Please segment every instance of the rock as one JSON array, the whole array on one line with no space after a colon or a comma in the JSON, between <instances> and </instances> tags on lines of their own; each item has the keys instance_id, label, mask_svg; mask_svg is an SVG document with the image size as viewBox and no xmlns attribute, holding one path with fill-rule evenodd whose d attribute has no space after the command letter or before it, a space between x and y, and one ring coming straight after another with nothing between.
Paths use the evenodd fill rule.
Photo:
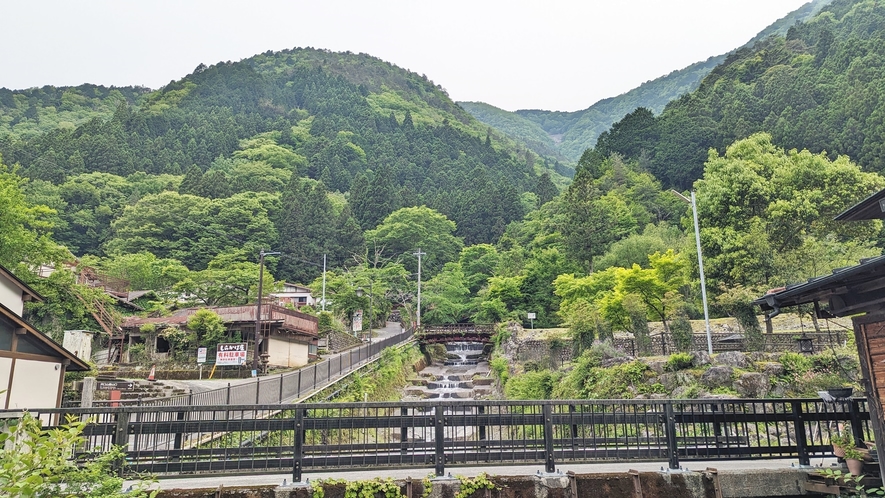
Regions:
<instances>
[{"instance_id":1,"label":"rock","mask_svg":"<svg viewBox=\"0 0 885 498\"><path fill-rule=\"evenodd\" d=\"M770 377L777 377L783 375L785 371L784 367L781 363L770 362L762 364L762 372Z\"/></svg>"},{"instance_id":2,"label":"rock","mask_svg":"<svg viewBox=\"0 0 885 498\"><path fill-rule=\"evenodd\" d=\"M695 379L688 372L669 372L663 374L658 377L658 382L664 386L668 391L672 391L681 386L691 385Z\"/></svg>"},{"instance_id":3,"label":"rock","mask_svg":"<svg viewBox=\"0 0 885 498\"><path fill-rule=\"evenodd\" d=\"M746 368L750 367L750 362L745 354L737 351L727 351L729 352L720 353L714 358L713 363L719 365L725 365L738 368Z\"/></svg>"},{"instance_id":4,"label":"rock","mask_svg":"<svg viewBox=\"0 0 885 498\"><path fill-rule=\"evenodd\" d=\"M770 390L769 395L776 398L781 398L786 397L787 388L787 384L781 382L777 382Z\"/></svg>"},{"instance_id":5,"label":"rock","mask_svg":"<svg viewBox=\"0 0 885 498\"><path fill-rule=\"evenodd\" d=\"M658 360L647 360L643 359L642 361L649 367L649 369L653 371L658 374L663 374L665 371L666 361Z\"/></svg>"},{"instance_id":6,"label":"rock","mask_svg":"<svg viewBox=\"0 0 885 498\"><path fill-rule=\"evenodd\" d=\"M768 395L770 388L770 381L768 375L760 373L751 372L742 374L740 378L734 382L734 388L742 398L763 398Z\"/></svg>"},{"instance_id":7,"label":"rock","mask_svg":"<svg viewBox=\"0 0 885 498\"><path fill-rule=\"evenodd\" d=\"M692 386L682 385L677 387L673 390L671 394L671 398L676 399L689 399L695 397L692 392Z\"/></svg>"},{"instance_id":8,"label":"rock","mask_svg":"<svg viewBox=\"0 0 885 498\"><path fill-rule=\"evenodd\" d=\"M700 381L702 384L712 389L719 387L727 387L731 386L734 369L730 366L714 366L708 370L701 376Z\"/></svg>"},{"instance_id":9,"label":"rock","mask_svg":"<svg viewBox=\"0 0 885 498\"><path fill-rule=\"evenodd\" d=\"M690 353L692 366L696 368L698 367L705 366L711 364L711 358L709 354L705 351L694 351Z\"/></svg>"},{"instance_id":10,"label":"rock","mask_svg":"<svg viewBox=\"0 0 885 498\"><path fill-rule=\"evenodd\" d=\"M750 361L754 362L758 362L769 361L770 356L767 353L756 351L748 353L747 355Z\"/></svg>"}]
</instances>

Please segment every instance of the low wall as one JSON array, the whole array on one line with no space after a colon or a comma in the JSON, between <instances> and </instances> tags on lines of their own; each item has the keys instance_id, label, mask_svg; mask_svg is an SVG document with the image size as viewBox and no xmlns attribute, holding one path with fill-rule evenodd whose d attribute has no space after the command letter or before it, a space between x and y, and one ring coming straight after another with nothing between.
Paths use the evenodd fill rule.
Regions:
<instances>
[{"instance_id":1,"label":"low wall","mask_svg":"<svg viewBox=\"0 0 885 498\"><path fill-rule=\"evenodd\" d=\"M796 497L804 495L803 487L808 471L800 469L776 469L711 472L663 472L576 474L552 474L528 476L492 476L487 478L499 488L489 491L482 489L472 494L472 498L600 498L703 498L720 496L724 498ZM285 486L272 486L212 487L212 477L207 477L206 489L176 489L160 491L158 498L312 498L312 490L307 485ZM430 481L432 488L429 498L453 498L458 492L461 483L455 478L441 478ZM424 480L396 481L403 496L424 497ZM344 498L345 483L339 482L324 487L324 498Z\"/></svg>"}]
</instances>

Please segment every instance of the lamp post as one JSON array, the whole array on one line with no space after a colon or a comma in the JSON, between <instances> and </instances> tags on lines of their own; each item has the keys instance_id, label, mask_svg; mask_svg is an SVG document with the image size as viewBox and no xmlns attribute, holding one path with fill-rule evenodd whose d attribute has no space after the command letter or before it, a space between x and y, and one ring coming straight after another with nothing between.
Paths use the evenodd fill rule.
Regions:
<instances>
[{"instance_id":1,"label":"lamp post","mask_svg":"<svg viewBox=\"0 0 885 498\"><path fill-rule=\"evenodd\" d=\"M418 279L417 294L417 311L416 330L421 330L421 279L422 257L427 254L421 251L420 247L417 252L412 254L418 257L418 271L417 275Z\"/></svg>"},{"instance_id":2,"label":"lamp post","mask_svg":"<svg viewBox=\"0 0 885 498\"><path fill-rule=\"evenodd\" d=\"M690 204L692 209L698 258L700 282L705 323L706 334L708 349L708 354L713 355L712 339L710 325L706 291L704 270L701 247L697 209L695 192L691 190L690 199L685 196L681 193L672 189L670 191L684 201Z\"/></svg>"},{"instance_id":3,"label":"lamp post","mask_svg":"<svg viewBox=\"0 0 885 498\"><path fill-rule=\"evenodd\" d=\"M278 255L282 253L278 252L266 252L261 248L259 255L259 274L258 291L256 315L255 328L255 335L254 356L253 361L256 372L260 371L260 345L262 340L261 325L262 302L263 286L263 280L264 258L269 255Z\"/></svg>"}]
</instances>

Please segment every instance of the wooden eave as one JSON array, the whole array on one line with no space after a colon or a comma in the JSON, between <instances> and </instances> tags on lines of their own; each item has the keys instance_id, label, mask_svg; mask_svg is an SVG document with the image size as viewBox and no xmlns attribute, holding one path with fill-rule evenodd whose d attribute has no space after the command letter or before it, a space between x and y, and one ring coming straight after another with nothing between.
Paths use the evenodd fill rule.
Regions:
<instances>
[{"instance_id":1,"label":"wooden eave","mask_svg":"<svg viewBox=\"0 0 885 498\"><path fill-rule=\"evenodd\" d=\"M842 212L833 219L837 221L855 221L879 219L885 219L885 189L873 194L867 198Z\"/></svg>"},{"instance_id":2,"label":"wooden eave","mask_svg":"<svg viewBox=\"0 0 885 498\"><path fill-rule=\"evenodd\" d=\"M67 371L86 371L90 370L90 366L46 335L30 324L0 302L0 313L14 322L28 333L33 335L42 342L58 353L59 357L69 360Z\"/></svg>"},{"instance_id":3,"label":"wooden eave","mask_svg":"<svg viewBox=\"0 0 885 498\"><path fill-rule=\"evenodd\" d=\"M15 275L9 270L0 264L0 274L6 277L15 285L20 288L27 297L25 300L31 300L44 301L43 297Z\"/></svg>"},{"instance_id":4,"label":"wooden eave","mask_svg":"<svg viewBox=\"0 0 885 498\"><path fill-rule=\"evenodd\" d=\"M881 309L885 302L885 256L867 259L856 266L835 270L832 274L811 279L806 283L789 286L784 289L768 293L752 303L758 305L764 311L770 311L797 305L815 302L823 302L829 305L828 313L834 316L847 316Z\"/></svg>"}]
</instances>

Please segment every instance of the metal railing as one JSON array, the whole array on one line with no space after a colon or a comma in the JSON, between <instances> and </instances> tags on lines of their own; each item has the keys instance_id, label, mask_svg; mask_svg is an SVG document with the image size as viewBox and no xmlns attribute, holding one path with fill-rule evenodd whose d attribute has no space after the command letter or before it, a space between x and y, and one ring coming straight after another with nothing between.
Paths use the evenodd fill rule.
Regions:
<instances>
[{"instance_id":1,"label":"metal railing","mask_svg":"<svg viewBox=\"0 0 885 498\"><path fill-rule=\"evenodd\" d=\"M292 402L327 386L345 375L366 364L381 353L385 348L397 345L410 339L414 333L414 329L408 329L399 334L375 341L346 351L340 354L295 371L274 376L259 377L252 381L234 385L228 383L227 387L200 392L162 398L135 399L112 401L96 401L95 404L127 404L139 406L195 406L264 404Z\"/></svg>"},{"instance_id":2,"label":"metal railing","mask_svg":"<svg viewBox=\"0 0 885 498\"><path fill-rule=\"evenodd\" d=\"M86 427L87 447L102 452L117 444L126 450L127 469L161 475L214 472L237 473L292 472L294 480L300 482L303 470L376 469L394 467L431 467L441 476L448 466L519 464L542 464L549 473L563 462L636 461L666 461L669 468L678 468L681 460L797 458L799 463L808 465L812 457L831 456L830 436L837 430L851 430L857 442L873 439L865 399L855 398L842 403L828 404L818 399L595 400L539 401L494 401L294 404L290 405L137 407L38 410L31 413L53 426L69 417L93 421ZM93 458L96 453L84 452L74 455L80 459Z\"/></svg>"}]
</instances>

